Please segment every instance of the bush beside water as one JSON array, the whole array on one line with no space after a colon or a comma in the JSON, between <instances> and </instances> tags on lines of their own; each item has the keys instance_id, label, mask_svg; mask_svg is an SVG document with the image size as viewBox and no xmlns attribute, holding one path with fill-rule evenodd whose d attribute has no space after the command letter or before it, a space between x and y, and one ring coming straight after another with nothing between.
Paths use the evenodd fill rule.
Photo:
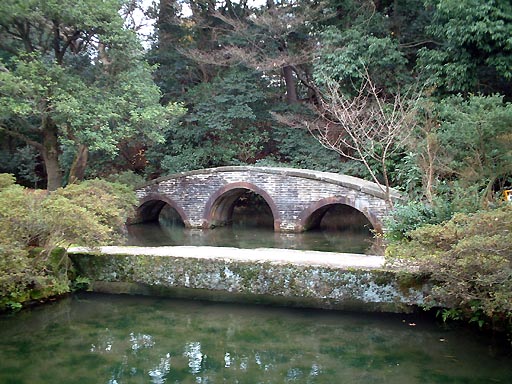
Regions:
<instances>
[{"instance_id":1,"label":"bush beside water","mask_svg":"<svg viewBox=\"0 0 512 384\"><path fill-rule=\"evenodd\" d=\"M121 234L124 225L136 202L136 198L132 190L125 185L96 180L85 181L79 184L73 184L49 194L44 191L28 189L16 184L12 175L0 174L0 310L8 308L17 309L25 302L43 299L68 292L76 285L74 281L78 281L79 285L83 285L83 278L76 278L65 249L74 243L91 247L113 243Z\"/></svg>"},{"instance_id":2,"label":"bush beside water","mask_svg":"<svg viewBox=\"0 0 512 384\"><path fill-rule=\"evenodd\" d=\"M481 326L487 325L495 329L505 329L512 332L512 204L507 204L495 209L481 211L469 214L457 213L451 219L439 224L428 224L415 227L402 233L401 239L397 240L396 232L392 234L394 241L387 247L386 254L391 263L417 268L421 274L428 276L434 284L427 307L441 306L447 308L440 312L444 320L450 319L463 320L477 323Z\"/></svg>"}]
</instances>

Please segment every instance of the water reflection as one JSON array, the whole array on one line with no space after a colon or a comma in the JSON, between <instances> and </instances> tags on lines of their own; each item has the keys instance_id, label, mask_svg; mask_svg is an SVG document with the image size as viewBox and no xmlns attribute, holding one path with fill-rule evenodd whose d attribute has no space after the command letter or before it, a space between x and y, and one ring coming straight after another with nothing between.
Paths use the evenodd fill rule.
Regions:
<instances>
[{"instance_id":1,"label":"water reflection","mask_svg":"<svg viewBox=\"0 0 512 384\"><path fill-rule=\"evenodd\" d=\"M312 250L332 252L359 253L372 253L373 240L370 231L365 228L358 230L340 232L323 230L313 230L302 233L278 233L268 228L229 226L207 230L193 229L187 229L181 226L166 225L159 223L143 223L145 224L129 225L128 232L127 245L152 246L178 245L232 247L243 248L275 248Z\"/></svg>"},{"instance_id":2,"label":"water reflection","mask_svg":"<svg viewBox=\"0 0 512 384\"><path fill-rule=\"evenodd\" d=\"M169 373L171 369L171 357L168 352L164 357L160 359L160 363L154 368L148 372L151 379L151 383L158 384L162 384L166 382L166 377Z\"/></svg>"},{"instance_id":3,"label":"water reflection","mask_svg":"<svg viewBox=\"0 0 512 384\"><path fill-rule=\"evenodd\" d=\"M452 330L440 328L426 318L415 315L404 316L357 314L311 310L284 309L130 297L86 294L54 305L19 314L14 317L0 317L0 383L97 383L120 384L145 383L341 383L482 383L487 382L508 383L512 369L512 357L498 353L490 354L486 342L463 330Z\"/></svg>"},{"instance_id":4,"label":"water reflection","mask_svg":"<svg viewBox=\"0 0 512 384\"><path fill-rule=\"evenodd\" d=\"M131 348L134 352L135 354L139 349L144 348L150 348L154 346L154 342L151 335L141 334L140 333L136 335L132 332L129 336L130 336Z\"/></svg>"},{"instance_id":5,"label":"water reflection","mask_svg":"<svg viewBox=\"0 0 512 384\"><path fill-rule=\"evenodd\" d=\"M190 367L190 372L195 375L201 372L201 368L203 360L203 355L201 352L201 342L190 342L185 345L185 350L183 355L189 359L188 364L189 369Z\"/></svg>"}]
</instances>

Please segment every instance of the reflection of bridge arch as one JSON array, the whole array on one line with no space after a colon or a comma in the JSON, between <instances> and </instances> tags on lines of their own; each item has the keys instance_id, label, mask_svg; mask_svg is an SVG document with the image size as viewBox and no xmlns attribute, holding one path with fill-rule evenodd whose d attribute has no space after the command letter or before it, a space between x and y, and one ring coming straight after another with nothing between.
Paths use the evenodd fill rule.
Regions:
<instances>
[{"instance_id":1,"label":"reflection of bridge arch","mask_svg":"<svg viewBox=\"0 0 512 384\"><path fill-rule=\"evenodd\" d=\"M154 221L158 221L160 213L166 204L175 209L178 214L186 227L190 227L190 223L188 219L187 215L183 209L174 201L166 196L161 194L151 193L139 200L139 206L136 213L137 221L143 222Z\"/></svg>"},{"instance_id":2,"label":"reflection of bridge arch","mask_svg":"<svg viewBox=\"0 0 512 384\"><path fill-rule=\"evenodd\" d=\"M234 207L236 202L242 195L248 191L251 191L261 196L270 208L271 209L274 223L274 230L279 231L279 223L280 225L279 213L272 197L264 190L251 183L245 182L234 182L236 183L231 183L217 190L209 199L205 206L203 224L203 228L210 228L216 226L220 226L224 225L230 221L232 217Z\"/></svg>"},{"instance_id":3,"label":"reflection of bridge arch","mask_svg":"<svg viewBox=\"0 0 512 384\"><path fill-rule=\"evenodd\" d=\"M142 221L154 219L166 202L176 210L188 228L205 228L226 223L231 219L234 203L245 191L251 191L264 199L272 211L275 231L284 232L296 232L305 230L330 206L338 204L348 205L361 212L378 232L384 229L383 223L388 214L389 207L386 201L383 189L375 183L345 175L301 169L237 166L191 171L157 179L137 189L136 192L140 202L139 215L134 221ZM397 191L391 190L391 198L395 200L402 199Z\"/></svg>"},{"instance_id":4,"label":"reflection of bridge arch","mask_svg":"<svg viewBox=\"0 0 512 384\"><path fill-rule=\"evenodd\" d=\"M356 207L356 202L352 199L342 196L337 196L333 197L329 197L316 202L303 211L298 218L297 223L296 232L304 231L309 229L318 225L329 208L338 204L346 205L354 209L363 214L373 227L376 232L382 232L382 225L379 219L375 217L367 210Z\"/></svg>"}]
</instances>

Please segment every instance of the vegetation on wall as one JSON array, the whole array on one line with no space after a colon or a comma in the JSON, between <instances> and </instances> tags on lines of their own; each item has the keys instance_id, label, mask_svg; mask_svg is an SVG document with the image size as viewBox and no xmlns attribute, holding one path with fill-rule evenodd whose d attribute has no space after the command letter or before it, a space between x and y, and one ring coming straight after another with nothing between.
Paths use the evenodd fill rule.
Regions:
<instances>
[{"instance_id":1,"label":"vegetation on wall","mask_svg":"<svg viewBox=\"0 0 512 384\"><path fill-rule=\"evenodd\" d=\"M444 318L463 319L483 325L490 322L493 327L512 329L512 204L507 204L498 208L469 214L457 213L449 220L439 224L427 224L406 232L401 240L388 246L387 255L391 261L401 266L417 268L420 273L429 277L434 285L427 302L427 307L440 306L450 309L442 313Z\"/></svg>"}]
</instances>

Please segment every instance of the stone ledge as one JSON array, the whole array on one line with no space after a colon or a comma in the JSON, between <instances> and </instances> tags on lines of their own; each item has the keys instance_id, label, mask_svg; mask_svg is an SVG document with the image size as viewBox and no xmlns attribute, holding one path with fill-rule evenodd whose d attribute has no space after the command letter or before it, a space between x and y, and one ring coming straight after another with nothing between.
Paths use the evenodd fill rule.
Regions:
<instances>
[{"instance_id":1,"label":"stone ledge","mask_svg":"<svg viewBox=\"0 0 512 384\"><path fill-rule=\"evenodd\" d=\"M405 280L404 273L385 269L383 257L359 255L276 249L243 249L211 247L103 247L96 251L80 248L71 248L69 252L78 273L93 280L93 289L106 286L117 287L128 286L136 290L129 293L152 294L156 292L170 292L178 290L190 290L191 295L204 296L206 292L219 294L240 295L260 301L271 296L275 301L289 301L298 306L342 309L346 308L376 311L406 312L423 303L424 297L429 290L429 283L416 279L410 272Z\"/></svg>"},{"instance_id":2,"label":"stone ledge","mask_svg":"<svg viewBox=\"0 0 512 384\"><path fill-rule=\"evenodd\" d=\"M104 246L97 249L90 249L82 247L73 247L68 250L70 254L135 255L183 258L228 260L242 262L250 262L278 264L290 264L310 266L320 266L341 268L383 269L385 261L383 256L341 253L271 248L243 249L228 247L198 246L169 246L151 247L129 246Z\"/></svg>"}]
</instances>

